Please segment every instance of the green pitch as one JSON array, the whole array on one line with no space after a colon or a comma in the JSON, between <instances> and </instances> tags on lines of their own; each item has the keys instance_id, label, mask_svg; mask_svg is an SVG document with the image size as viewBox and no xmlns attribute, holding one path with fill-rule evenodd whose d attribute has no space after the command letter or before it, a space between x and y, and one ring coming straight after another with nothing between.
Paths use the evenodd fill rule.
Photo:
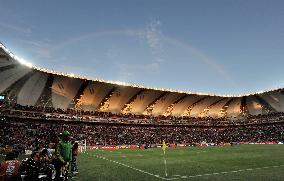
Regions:
<instances>
[{"instance_id":1,"label":"green pitch","mask_svg":"<svg viewBox=\"0 0 284 181\"><path fill-rule=\"evenodd\" d=\"M109 180L133 180L137 181L142 180L214 180L279 180L284 181L284 145L236 145L238 146L213 147L193 148L167 149L167 167L168 177L165 176L164 168L163 153L161 148L151 149L133 149L109 151L96 150L85 153L81 153L78 158L78 162L80 173L81 174L71 180L100 180L104 181Z\"/></svg>"}]
</instances>

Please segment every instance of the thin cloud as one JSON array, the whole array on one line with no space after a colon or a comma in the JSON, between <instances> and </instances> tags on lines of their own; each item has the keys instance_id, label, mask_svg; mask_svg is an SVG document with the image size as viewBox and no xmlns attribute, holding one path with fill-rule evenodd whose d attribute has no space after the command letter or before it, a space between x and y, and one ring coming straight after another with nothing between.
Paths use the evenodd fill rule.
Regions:
<instances>
[{"instance_id":1,"label":"thin cloud","mask_svg":"<svg viewBox=\"0 0 284 181\"><path fill-rule=\"evenodd\" d=\"M140 72L144 72L146 71L151 72L155 71L155 72L159 70L160 68L160 67L159 63L155 62L152 63L144 64L143 65L133 64L132 65L128 64L118 64L117 67L119 68L120 72L129 72L130 74L138 71Z\"/></svg>"},{"instance_id":2,"label":"thin cloud","mask_svg":"<svg viewBox=\"0 0 284 181\"><path fill-rule=\"evenodd\" d=\"M163 46L161 41L162 33L159 28L160 28L161 24L162 24L161 21L157 20L151 20L150 23L147 24L146 28L145 37L150 48L152 48L153 52L154 53L158 53L163 51Z\"/></svg>"},{"instance_id":3,"label":"thin cloud","mask_svg":"<svg viewBox=\"0 0 284 181\"><path fill-rule=\"evenodd\" d=\"M29 34L32 32L31 28L25 27L21 27L16 25L4 23L2 22L0 22L0 27L1 27L5 29L14 31L22 33Z\"/></svg>"},{"instance_id":4,"label":"thin cloud","mask_svg":"<svg viewBox=\"0 0 284 181\"><path fill-rule=\"evenodd\" d=\"M162 41L184 49L193 54L197 56L200 61L209 66L213 70L224 78L228 82L235 87L239 87L235 82L222 66L217 63L212 59L211 59L203 53L189 44L180 41L162 34L158 28L161 24L160 20L155 22L150 22L147 26L146 30L140 29L117 30L113 31L98 32L86 34L73 38L67 40L52 46L41 54L52 55L52 52L57 51L71 44L75 44L76 43L87 39L96 38L104 36L119 35L134 36L138 38L146 38L148 45L152 48L154 53L160 52L163 50ZM160 63L164 62L164 59L159 56L156 56L153 62L143 67L144 71L147 70L158 70L160 67ZM140 65L121 65L120 70L136 71L141 70Z\"/></svg>"},{"instance_id":5,"label":"thin cloud","mask_svg":"<svg viewBox=\"0 0 284 181\"><path fill-rule=\"evenodd\" d=\"M117 70L117 81L121 81L131 83L132 81L132 84L136 84L138 83L136 79L142 74L140 73L145 74L145 73L149 74L156 73L160 71L160 64L159 64L155 62L154 63L150 63L141 65L142 64L138 65L132 64L133 65L127 64L117 64L115 65Z\"/></svg>"},{"instance_id":6,"label":"thin cloud","mask_svg":"<svg viewBox=\"0 0 284 181\"><path fill-rule=\"evenodd\" d=\"M20 39L19 41L32 46L38 48L48 47L51 45L49 43L41 41L36 41L28 40Z\"/></svg>"},{"instance_id":7,"label":"thin cloud","mask_svg":"<svg viewBox=\"0 0 284 181\"><path fill-rule=\"evenodd\" d=\"M144 70L151 72L153 71L156 72L160 69L160 64L158 62L155 62L147 64L143 67L142 65L141 69Z\"/></svg>"},{"instance_id":8,"label":"thin cloud","mask_svg":"<svg viewBox=\"0 0 284 181\"><path fill-rule=\"evenodd\" d=\"M184 49L199 57L198 61L199 60L201 61L205 64L206 64L216 72L228 81L232 86L237 87L239 86L235 82L222 66L217 63L199 50L195 48L189 44L188 43L184 43L173 38L168 37L164 36L163 39L169 43L176 46Z\"/></svg>"},{"instance_id":9,"label":"thin cloud","mask_svg":"<svg viewBox=\"0 0 284 181\"><path fill-rule=\"evenodd\" d=\"M52 54L50 50L50 47L52 47L49 40L41 41L37 41L21 39L22 40L18 40L28 46L35 54L34 58L35 60L42 59L48 59L52 58Z\"/></svg>"}]
</instances>

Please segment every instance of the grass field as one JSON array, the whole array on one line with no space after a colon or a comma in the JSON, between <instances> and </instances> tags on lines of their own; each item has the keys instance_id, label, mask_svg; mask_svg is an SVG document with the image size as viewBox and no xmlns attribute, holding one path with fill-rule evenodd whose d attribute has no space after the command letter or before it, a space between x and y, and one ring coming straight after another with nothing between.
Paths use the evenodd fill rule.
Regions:
<instances>
[{"instance_id":1,"label":"grass field","mask_svg":"<svg viewBox=\"0 0 284 181\"><path fill-rule=\"evenodd\" d=\"M215 147L193 147L174 149L167 149L167 167L168 175L166 178L164 170L163 153L161 148L149 149L123 149L112 151L105 151L101 150L89 151L86 153L80 153L78 157L78 163L80 174L71 180L85 181L102 180L100 181L115 180L119 180L123 181L128 180L139 181L148 180L152 181L161 180L191 180L195 181L200 180L213 180L220 181L224 180L259 181L275 180L284 181L284 145L235 145L237 146ZM0 160L4 160L1 156Z\"/></svg>"},{"instance_id":2,"label":"grass field","mask_svg":"<svg viewBox=\"0 0 284 181\"><path fill-rule=\"evenodd\" d=\"M165 177L163 157L162 150L157 148L153 149L142 150L134 149L110 151L101 151L103 150L90 151L84 154L79 154L78 163L80 171L80 175L72 180L148 180L233 180L284 180L284 145L236 145L238 146L216 147L211 147L195 148L195 147L175 149L167 149L167 163L168 177Z\"/></svg>"}]
</instances>

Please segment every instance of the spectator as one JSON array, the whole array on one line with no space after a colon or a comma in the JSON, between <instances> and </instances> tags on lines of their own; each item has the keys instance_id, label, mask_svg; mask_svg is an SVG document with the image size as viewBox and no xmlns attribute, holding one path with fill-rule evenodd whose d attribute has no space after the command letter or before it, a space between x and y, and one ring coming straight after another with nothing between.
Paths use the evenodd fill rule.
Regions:
<instances>
[{"instance_id":1,"label":"spectator","mask_svg":"<svg viewBox=\"0 0 284 181\"><path fill-rule=\"evenodd\" d=\"M38 180L39 172L39 166L40 168L39 161L39 153L38 151L34 151L31 155L30 158L25 158L27 159L23 160L21 165L19 171L24 177L23 178L24 181L37 180Z\"/></svg>"},{"instance_id":2,"label":"spectator","mask_svg":"<svg viewBox=\"0 0 284 181\"><path fill-rule=\"evenodd\" d=\"M75 175L79 173L78 170L77 162L78 150L78 142L74 142L72 149L72 156L71 167L71 171L73 175Z\"/></svg>"},{"instance_id":3,"label":"spectator","mask_svg":"<svg viewBox=\"0 0 284 181\"><path fill-rule=\"evenodd\" d=\"M21 178L18 172L19 170L20 165L20 161L19 160L18 161L14 152L11 152L6 155L5 161L2 162L0 166L0 180L7 181L20 181L21 179Z\"/></svg>"}]
</instances>

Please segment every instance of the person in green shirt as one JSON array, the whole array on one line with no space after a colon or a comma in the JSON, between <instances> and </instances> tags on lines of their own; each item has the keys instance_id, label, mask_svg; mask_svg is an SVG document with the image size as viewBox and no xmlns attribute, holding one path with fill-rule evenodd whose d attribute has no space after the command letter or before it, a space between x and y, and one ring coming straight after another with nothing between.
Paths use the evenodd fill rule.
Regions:
<instances>
[{"instance_id":1,"label":"person in green shirt","mask_svg":"<svg viewBox=\"0 0 284 181\"><path fill-rule=\"evenodd\" d=\"M54 180L66 180L67 178L69 167L69 163L72 159L72 146L69 140L70 134L68 131L64 131L61 138L58 143L55 151L56 161L55 167L56 171L56 179Z\"/></svg>"}]
</instances>

